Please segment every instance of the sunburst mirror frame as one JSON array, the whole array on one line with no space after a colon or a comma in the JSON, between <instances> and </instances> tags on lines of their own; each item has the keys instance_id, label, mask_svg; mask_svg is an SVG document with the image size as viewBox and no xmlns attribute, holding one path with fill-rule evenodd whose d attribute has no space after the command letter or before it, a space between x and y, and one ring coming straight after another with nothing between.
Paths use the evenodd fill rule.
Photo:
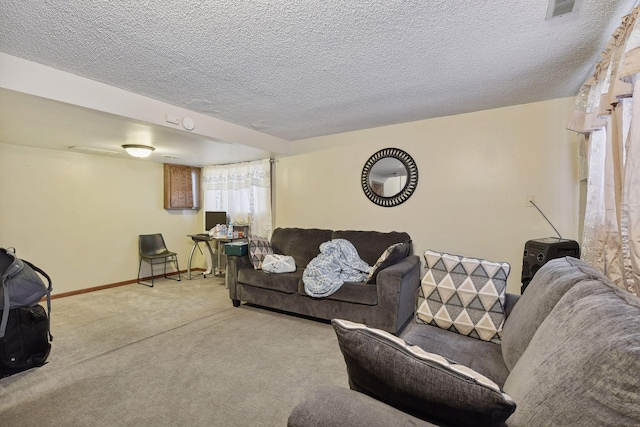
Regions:
<instances>
[{"instance_id":1,"label":"sunburst mirror frame","mask_svg":"<svg viewBox=\"0 0 640 427\"><path fill-rule=\"evenodd\" d=\"M362 189L369 200L380 206L387 207L395 207L405 202L413 193L417 187L418 179L418 169L416 164L412 157L405 151L395 148L385 148L377 152L370 157L365 164L362 171L361 180ZM390 157L397 159L403 164L407 171L407 180L405 185L401 191L395 195L390 197L381 196L375 193L370 184L370 177L373 166L381 159Z\"/></svg>"}]
</instances>

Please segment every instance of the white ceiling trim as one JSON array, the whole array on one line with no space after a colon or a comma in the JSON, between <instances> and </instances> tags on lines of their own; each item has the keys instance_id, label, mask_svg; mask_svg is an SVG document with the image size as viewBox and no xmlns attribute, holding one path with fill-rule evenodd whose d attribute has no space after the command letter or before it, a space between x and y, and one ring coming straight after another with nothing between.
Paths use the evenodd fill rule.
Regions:
<instances>
[{"instance_id":1,"label":"white ceiling trim","mask_svg":"<svg viewBox=\"0 0 640 427\"><path fill-rule=\"evenodd\" d=\"M283 139L176 106L102 83L19 58L0 52L0 87L74 105L79 106L181 131L183 130L180 124L171 124L166 121L167 114L180 118L189 117L195 121L195 128L190 133L207 137L220 142L231 142L282 155L288 155L291 151L291 143Z\"/></svg>"}]
</instances>

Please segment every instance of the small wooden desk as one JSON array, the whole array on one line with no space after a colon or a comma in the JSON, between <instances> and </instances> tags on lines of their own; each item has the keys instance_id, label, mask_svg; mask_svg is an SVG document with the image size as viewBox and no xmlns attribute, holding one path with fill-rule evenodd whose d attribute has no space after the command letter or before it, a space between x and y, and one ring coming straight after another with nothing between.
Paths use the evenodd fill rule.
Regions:
<instances>
[{"instance_id":1,"label":"small wooden desk","mask_svg":"<svg viewBox=\"0 0 640 427\"><path fill-rule=\"evenodd\" d=\"M223 244L237 240L241 240L240 238L236 239L232 239L219 237L214 237L204 233L202 234L187 235L193 240L194 244L190 253L188 261L188 267L187 272L188 280L191 280L191 264L193 255L200 242L204 242L210 253L212 262L213 264L214 254L209 242L216 241L217 261L215 268L212 264L213 274L219 276L223 276L224 272L220 269L221 263L221 254L223 251ZM203 273L203 278L211 274L212 270L209 269Z\"/></svg>"}]
</instances>

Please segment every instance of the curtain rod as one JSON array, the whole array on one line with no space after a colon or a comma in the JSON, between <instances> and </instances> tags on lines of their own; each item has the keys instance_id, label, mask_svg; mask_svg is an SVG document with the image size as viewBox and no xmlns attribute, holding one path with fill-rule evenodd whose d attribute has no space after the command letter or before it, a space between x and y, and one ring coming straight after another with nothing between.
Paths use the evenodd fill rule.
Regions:
<instances>
[{"instance_id":1,"label":"curtain rod","mask_svg":"<svg viewBox=\"0 0 640 427\"><path fill-rule=\"evenodd\" d=\"M229 163L210 165L205 165L202 167L211 166L217 166L238 165L247 163L258 162L267 159L261 159L259 160L251 161L239 162ZM279 161L278 159L274 159L270 158L271 159L268 159L271 164L276 163L280 162Z\"/></svg>"}]
</instances>

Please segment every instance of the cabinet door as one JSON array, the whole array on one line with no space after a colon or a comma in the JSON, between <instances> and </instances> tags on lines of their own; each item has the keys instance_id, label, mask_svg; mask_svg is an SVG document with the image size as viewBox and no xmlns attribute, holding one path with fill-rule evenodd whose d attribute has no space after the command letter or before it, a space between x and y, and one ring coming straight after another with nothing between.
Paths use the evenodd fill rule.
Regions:
<instances>
[{"instance_id":1,"label":"cabinet door","mask_svg":"<svg viewBox=\"0 0 640 427\"><path fill-rule=\"evenodd\" d=\"M200 209L200 168L188 166L168 164L164 164L164 209Z\"/></svg>"}]
</instances>

